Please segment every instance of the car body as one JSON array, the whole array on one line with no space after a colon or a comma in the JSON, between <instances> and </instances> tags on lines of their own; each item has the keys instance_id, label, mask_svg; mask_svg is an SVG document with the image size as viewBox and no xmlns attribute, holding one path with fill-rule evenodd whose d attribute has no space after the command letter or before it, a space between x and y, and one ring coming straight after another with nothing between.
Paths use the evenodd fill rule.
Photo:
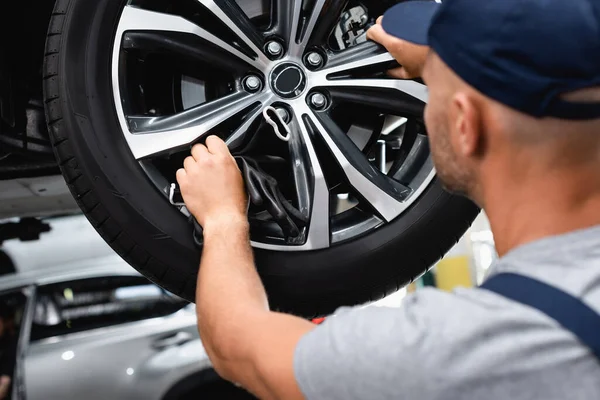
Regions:
<instances>
[{"instance_id":1,"label":"car body","mask_svg":"<svg viewBox=\"0 0 600 400\"><path fill-rule=\"evenodd\" d=\"M4 295L20 290L26 296L19 340L20 363L16 367L16 398L39 399L80 398L95 399L161 399L179 382L189 376L212 368L197 333L194 307L183 300L173 296L148 281L115 255L98 259L55 266L15 274L0 281L0 292ZM48 307L48 299L61 294L64 306L69 304L64 293L73 293L72 302L78 303L78 286L83 284L97 294L109 291L116 308L112 311L101 310L101 302L92 300L76 307ZM136 311L137 316L128 315L127 322L111 321L123 305ZM70 310L70 322L59 325L60 316ZM157 313L154 309L161 301L168 305ZM76 327L78 318L86 320L81 326ZM146 306L154 301L152 308Z\"/></svg>"},{"instance_id":2,"label":"car body","mask_svg":"<svg viewBox=\"0 0 600 400\"><path fill-rule=\"evenodd\" d=\"M71 215L44 220L50 228L36 239L29 241L7 240L0 249L14 265L13 272L0 276L0 305L10 304L19 316L19 350L13 380L13 399L108 399L183 400L197 398L201 394L203 398L252 399L251 395L221 379L213 369L197 332L195 306L150 282L114 253L82 215Z\"/></svg>"}]
</instances>

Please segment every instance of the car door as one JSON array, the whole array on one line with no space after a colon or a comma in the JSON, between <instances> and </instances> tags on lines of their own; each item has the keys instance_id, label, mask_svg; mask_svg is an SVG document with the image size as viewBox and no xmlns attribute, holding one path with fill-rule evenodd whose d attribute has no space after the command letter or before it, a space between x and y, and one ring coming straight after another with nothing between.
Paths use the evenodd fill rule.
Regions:
<instances>
[{"instance_id":1,"label":"car door","mask_svg":"<svg viewBox=\"0 0 600 400\"><path fill-rule=\"evenodd\" d=\"M113 276L78 280L39 287L36 294L30 339L25 358L25 383L27 400L68 399L104 400L109 399L157 399L173 385L184 377L207 367L209 363L197 333L194 309L187 302L166 292L140 276Z\"/></svg>"},{"instance_id":2,"label":"car door","mask_svg":"<svg viewBox=\"0 0 600 400\"><path fill-rule=\"evenodd\" d=\"M8 400L13 399L20 399L19 392L22 387L21 372L22 349L27 337L28 332L26 320L31 304L32 287L26 286L0 291L0 377L3 382L0 385L0 398Z\"/></svg>"}]
</instances>

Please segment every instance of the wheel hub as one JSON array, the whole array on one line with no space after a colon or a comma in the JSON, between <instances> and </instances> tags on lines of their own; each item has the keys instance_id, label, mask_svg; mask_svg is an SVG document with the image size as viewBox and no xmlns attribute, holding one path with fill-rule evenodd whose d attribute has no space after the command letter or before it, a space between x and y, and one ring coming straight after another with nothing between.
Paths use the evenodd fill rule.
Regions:
<instances>
[{"instance_id":1,"label":"wheel hub","mask_svg":"<svg viewBox=\"0 0 600 400\"><path fill-rule=\"evenodd\" d=\"M286 99L292 99L300 96L306 88L307 84L307 80L306 75L301 67L296 64L287 62L278 65L271 71L270 82L272 90L280 97Z\"/></svg>"}]
</instances>

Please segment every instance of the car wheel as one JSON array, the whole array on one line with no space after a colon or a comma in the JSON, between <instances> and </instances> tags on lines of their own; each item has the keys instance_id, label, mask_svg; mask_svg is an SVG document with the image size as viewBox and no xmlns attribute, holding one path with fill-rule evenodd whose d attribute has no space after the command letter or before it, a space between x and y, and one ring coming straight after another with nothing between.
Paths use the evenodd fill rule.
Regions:
<instances>
[{"instance_id":1,"label":"car wheel","mask_svg":"<svg viewBox=\"0 0 600 400\"><path fill-rule=\"evenodd\" d=\"M446 194L436 178L422 116L428 93L422 83L412 80L392 80L384 73L394 61L381 47L365 40L364 30L386 7L383 1L302 0L58 0L49 26L44 69L44 94L51 139L64 177L86 216L112 248L150 280L193 302L200 253L193 241L185 207L176 207L169 202L169 188L191 145L214 133L226 140L233 152L261 156L262 167L278 179L283 193L310 221L297 238L288 239L261 208L250 209L251 237L259 270L274 308L308 316L329 313L339 306L378 299L408 283L436 262L463 234L479 210L468 200ZM262 115L263 108L272 105L293 131L289 142L280 141Z\"/></svg>"}]
</instances>

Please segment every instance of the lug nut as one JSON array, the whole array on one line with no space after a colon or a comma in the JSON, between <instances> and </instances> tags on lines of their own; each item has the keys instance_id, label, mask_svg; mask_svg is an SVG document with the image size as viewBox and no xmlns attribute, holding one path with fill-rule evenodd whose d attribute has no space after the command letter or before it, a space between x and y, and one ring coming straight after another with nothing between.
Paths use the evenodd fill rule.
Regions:
<instances>
[{"instance_id":1,"label":"lug nut","mask_svg":"<svg viewBox=\"0 0 600 400\"><path fill-rule=\"evenodd\" d=\"M308 55L306 61L307 59L308 64L313 67L319 67L323 63L323 59L321 55L317 52L313 52Z\"/></svg>"},{"instance_id":2,"label":"lug nut","mask_svg":"<svg viewBox=\"0 0 600 400\"><path fill-rule=\"evenodd\" d=\"M288 111L284 108L277 108L277 113L285 123L288 123L290 119L290 117Z\"/></svg>"},{"instance_id":3,"label":"lug nut","mask_svg":"<svg viewBox=\"0 0 600 400\"><path fill-rule=\"evenodd\" d=\"M267 46L267 52L272 56L276 56L274 57L281 55L283 49L282 45L278 42L274 41L271 41Z\"/></svg>"},{"instance_id":4,"label":"lug nut","mask_svg":"<svg viewBox=\"0 0 600 400\"><path fill-rule=\"evenodd\" d=\"M255 92L259 90L261 86L261 80L257 77L253 75L247 77L244 81L244 85L246 89L247 90L251 92Z\"/></svg>"},{"instance_id":5,"label":"lug nut","mask_svg":"<svg viewBox=\"0 0 600 400\"><path fill-rule=\"evenodd\" d=\"M327 102L326 98L323 94L319 93L315 93L311 95L310 100L311 105L317 109L322 109L326 106Z\"/></svg>"}]
</instances>

